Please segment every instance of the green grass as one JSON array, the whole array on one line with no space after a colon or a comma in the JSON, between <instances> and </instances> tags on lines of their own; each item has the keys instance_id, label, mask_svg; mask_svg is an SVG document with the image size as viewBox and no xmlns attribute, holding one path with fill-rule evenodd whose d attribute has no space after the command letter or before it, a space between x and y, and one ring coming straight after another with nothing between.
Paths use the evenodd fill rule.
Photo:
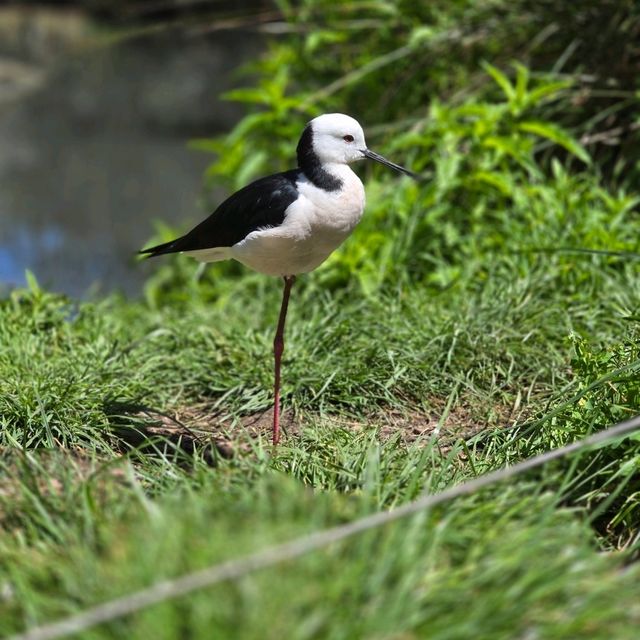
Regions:
<instances>
[{"instance_id":1,"label":"green grass","mask_svg":"<svg viewBox=\"0 0 640 640\"><path fill-rule=\"evenodd\" d=\"M520 487L483 494L461 501L443 511L424 514L229 585L220 586L144 612L128 620L106 625L86 637L204 637L347 637L384 637L404 632L417 637L511 637L533 632L543 637L634 637L630 629L637 621L638 571L624 568L621 559L598 554L589 530L574 513L559 508L551 496L540 494L534 483L522 483ZM376 501L368 489L356 500L330 494L311 494L283 476L266 473L252 482L252 491L211 478L199 488L187 487L150 505L144 499L132 500L124 526L93 518L91 528L83 521L65 533L54 563L36 552L26 567L10 557L7 574L17 577L19 606L7 607L9 615L17 609L34 622L38 614L57 617L159 579L193 569L353 517L373 507ZM76 503L76 512L90 509L84 503Z\"/></svg>"},{"instance_id":2,"label":"green grass","mask_svg":"<svg viewBox=\"0 0 640 640\"><path fill-rule=\"evenodd\" d=\"M0 305L0 402L3 479L0 489L0 586L0 631L6 635L167 578L383 508L390 508L575 439L637 411L637 342L632 311L637 293L633 269L625 262L577 256L549 258L496 255L487 267L443 291L399 284L367 297L354 288L330 293L323 289L321 272L300 282L292 302L285 365L285 404L296 411L302 431L290 434L276 453L263 438L210 467L201 452L152 455L133 448L124 453L113 433L122 404L140 404L170 413L193 405L236 418L270 407L272 331L279 303L279 284L268 279L230 282L226 303L156 306L113 298L97 303L76 303L38 289L15 292ZM84 633L82 637L210 637L214 628L219 637L499 637L630 637L639 619L636 566L624 567L637 553L640 440L630 437L490 489L274 569L168 603ZM406 444L401 430L426 417L441 420L441 435ZM231 438L247 441L227 426ZM576 277L589 286L572 288Z\"/></svg>"}]
</instances>

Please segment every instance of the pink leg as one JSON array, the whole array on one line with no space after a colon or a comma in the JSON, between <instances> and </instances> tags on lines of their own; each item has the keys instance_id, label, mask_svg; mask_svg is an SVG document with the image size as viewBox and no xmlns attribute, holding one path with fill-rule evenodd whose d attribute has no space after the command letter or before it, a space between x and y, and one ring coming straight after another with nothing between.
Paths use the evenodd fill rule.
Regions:
<instances>
[{"instance_id":1,"label":"pink leg","mask_svg":"<svg viewBox=\"0 0 640 640\"><path fill-rule=\"evenodd\" d=\"M274 352L275 370L274 393L273 444L277 445L279 441L280 395L280 379L281 357L284 350L284 330L287 311L291 288L295 281L295 276L285 276L282 302L276 334L274 340Z\"/></svg>"}]
</instances>

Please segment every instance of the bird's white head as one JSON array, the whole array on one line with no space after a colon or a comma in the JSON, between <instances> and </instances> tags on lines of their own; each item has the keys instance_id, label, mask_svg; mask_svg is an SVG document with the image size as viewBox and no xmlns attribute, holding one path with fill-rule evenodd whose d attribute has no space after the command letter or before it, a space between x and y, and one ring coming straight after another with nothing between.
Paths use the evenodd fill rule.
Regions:
<instances>
[{"instance_id":1,"label":"bird's white head","mask_svg":"<svg viewBox=\"0 0 640 640\"><path fill-rule=\"evenodd\" d=\"M319 116L310 121L303 132L297 148L299 166L306 170L311 169L314 165L339 164L348 164L366 158L374 160L412 177L417 178L416 174L388 160L367 148L362 127L355 119L347 115L339 113L332 113Z\"/></svg>"},{"instance_id":2,"label":"bird's white head","mask_svg":"<svg viewBox=\"0 0 640 640\"><path fill-rule=\"evenodd\" d=\"M311 140L313 151L322 164L331 163L347 164L365 158L361 150L366 148L366 144L363 129L355 119L347 115L338 113L319 115L308 124L311 134Z\"/></svg>"}]
</instances>

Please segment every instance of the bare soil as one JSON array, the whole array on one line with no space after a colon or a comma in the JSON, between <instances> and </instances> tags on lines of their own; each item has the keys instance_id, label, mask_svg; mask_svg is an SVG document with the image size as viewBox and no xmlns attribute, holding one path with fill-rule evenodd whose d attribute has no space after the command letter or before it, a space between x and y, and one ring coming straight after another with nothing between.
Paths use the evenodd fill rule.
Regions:
<instances>
[{"instance_id":1,"label":"bare soil","mask_svg":"<svg viewBox=\"0 0 640 640\"><path fill-rule=\"evenodd\" d=\"M212 464L218 457L229 458L239 453L250 451L255 440L259 438L270 441L273 415L272 410L240 417L231 418L210 412L206 406L180 407L171 414L157 411L151 408L136 406L121 408L114 423L114 432L125 446L135 447L143 451L156 451L165 455L173 449L189 454L197 450ZM443 401L434 401L429 412L415 410L407 411L375 411L359 420L336 416L321 416L323 423L351 431L375 430L382 442L396 437L408 444L431 441L434 436L442 447L447 447L455 441L468 439L486 429L511 425L523 417L523 410L515 412L508 407L491 407L488 412L463 402L447 411ZM282 442L285 446L287 441L300 435L309 419L286 410L281 416Z\"/></svg>"}]
</instances>

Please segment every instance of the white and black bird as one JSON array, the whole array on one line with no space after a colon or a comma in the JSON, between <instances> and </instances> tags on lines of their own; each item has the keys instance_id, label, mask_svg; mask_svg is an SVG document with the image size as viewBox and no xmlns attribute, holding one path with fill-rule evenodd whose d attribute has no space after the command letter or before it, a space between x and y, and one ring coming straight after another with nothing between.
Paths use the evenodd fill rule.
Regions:
<instances>
[{"instance_id":1,"label":"white and black bird","mask_svg":"<svg viewBox=\"0 0 640 640\"><path fill-rule=\"evenodd\" d=\"M180 252L205 262L234 259L261 273L284 278L283 298L274 343L275 374L274 391L273 444L279 441L280 388L280 366L284 343L284 328L290 292L296 276L316 269L349 235L362 217L365 205L364 185L348 165L366 157L415 178L415 174L375 153L367 148L362 127L355 119L343 114L335 113L322 115L310 121L303 131L297 147L298 168L258 179L230 196L206 219L185 235L172 241L140 251L150 257Z\"/></svg>"}]
</instances>

